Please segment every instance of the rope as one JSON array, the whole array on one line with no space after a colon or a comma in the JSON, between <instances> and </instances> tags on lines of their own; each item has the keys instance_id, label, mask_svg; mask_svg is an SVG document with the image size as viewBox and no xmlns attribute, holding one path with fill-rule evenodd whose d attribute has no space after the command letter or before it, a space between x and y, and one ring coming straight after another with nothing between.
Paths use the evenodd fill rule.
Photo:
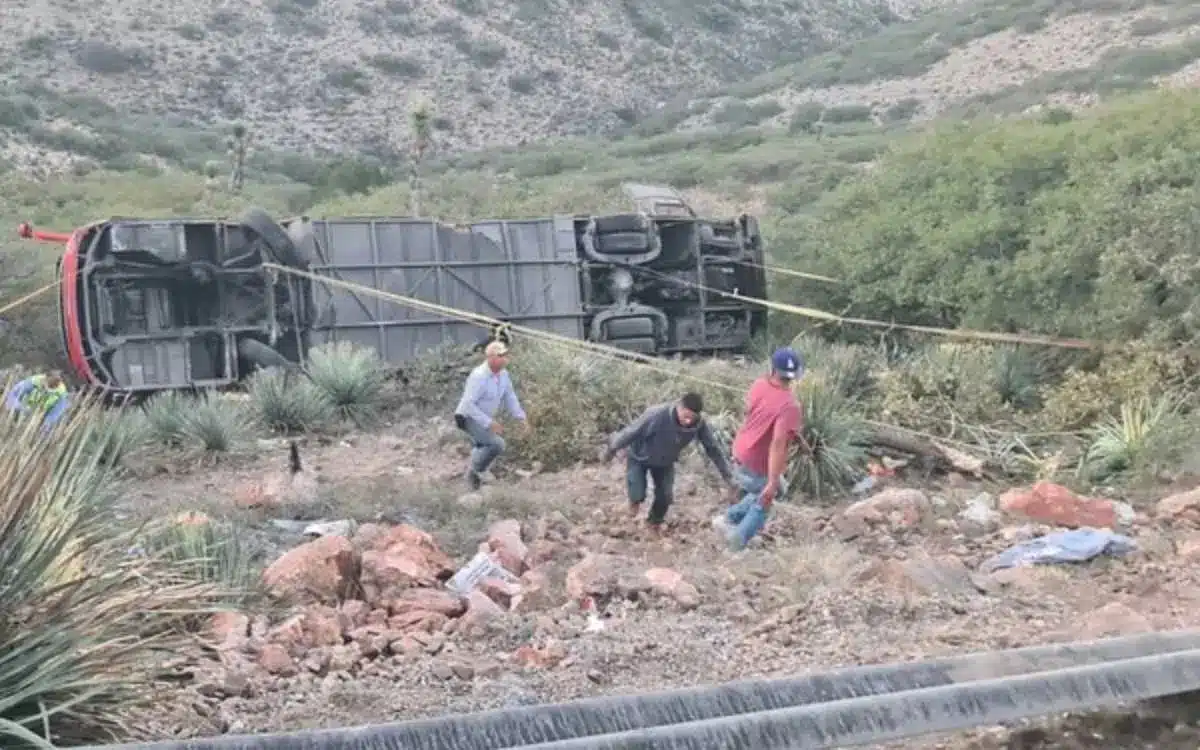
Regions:
<instances>
[{"instance_id":1,"label":"rope","mask_svg":"<svg viewBox=\"0 0 1200 750\"><path fill-rule=\"evenodd\" d=\"M0 314L4 314L25 304L53 289L57 288L61 282L57 280L39 288L36 290L0 307Z\"/></svg>"},{"instance_id":2,"label":"rope","mask_svg":"<svg viewBox=\"0 0 1200 750\"><path fill-rule=\"evenodd\" d=\"M309 279L316 282L383 299L402 305L494 330L499 326L535 339L583 352L589 352L607 359L636 364L667 376L691 381L709 387L740 394L745 393L746 385L735 385L698 376L667 365L667 360L598 343L569 337L494 319L484 315L385 291L360 284L276 264L264 263L262 267ZM892 429L947 445L955 445L970 451L976 447L963 442L934 435L907 427L864 419L865 424Z\"/></svg>"},{"instance_id":3,"label":"rope","mask_svg":"<svg viewBox=\"0 0 1200 750\"><path fill-rule=\"evenodd\" d=\"M735 292L724 291L698 283L675 277L641 266L623 265L632 272L655 275L679 285L687 286L732 299L803 317L834 323L895 330L903 330L940 335L956 338L981 340L1005 343L1042 345L1062 348L1090 350L1098 348L1095 343L1077 339L1062 339L1050 336L1000 333L965 329L953 329L907 324L841 316L814 308L810 308L746 296Z\"/></svg>"},{"instance_id":4,"label":"rope","mask_svg":"<svg viewBox=\"0 0 1200 750\"><path fill-rule=\"evenodd\" d=\"M578 339L515 324L484 315L385 291L359 284L271 263L263 263L264 268L288 273L320 283L364 294L494 330L499 326L513 332L518 332L531 338L557 344L580 351L588 351L607 358L626 362L633 360L649 369L674 377L691 380L704 385L741 393L745 388L690 374L665 365L665 360L595 342Z\"/></svg>"},{"instance_id":5,"label":"rope","mask_svg":"<svg viewBox=\"0 0 1200 750\"><path fill-rule=\"evenodd\" d=\"M761 264L750 261L740 260L739 264L751 267L760 268L766 271L783 275L812 280L833 284L844 284L845 282L840 280L825 276L798 271L781 267Z\"/></svg>"}]
</instances>

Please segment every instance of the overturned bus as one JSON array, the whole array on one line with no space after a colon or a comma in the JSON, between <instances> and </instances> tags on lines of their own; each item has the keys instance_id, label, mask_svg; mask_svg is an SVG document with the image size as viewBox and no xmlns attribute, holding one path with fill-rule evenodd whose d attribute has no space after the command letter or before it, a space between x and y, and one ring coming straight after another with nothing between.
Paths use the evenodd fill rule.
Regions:
<instances>
[{"instance_id":1,"label":"overturned bus","mask_svg":"<svg viewBox=\"0 0 1200 750\"><path fill-rule=\"evenodd\" d=\"M121 394L230 385L258 368L299 364L310 347L335 340L372 346L387 363L399 366L442 343L478 343L480 328L346 287L320 283L315 275L465 311L508 323L648 354L741 352L767 323L763 307L721 293L766 299L763 245L756 218L746 215L726 220L699 219L679 193L663 186L625 185L634 210L628 214L479 221L463 227L426 219L381 217L301 218L277 222L261 210L250 210L237 220L111 218L60 235L21 225L21 236L66 245L58 264L61 340L73 375L91 386ZM264 262L306 270L312 277L272 271Z\"/></svg>"}]
</instances>

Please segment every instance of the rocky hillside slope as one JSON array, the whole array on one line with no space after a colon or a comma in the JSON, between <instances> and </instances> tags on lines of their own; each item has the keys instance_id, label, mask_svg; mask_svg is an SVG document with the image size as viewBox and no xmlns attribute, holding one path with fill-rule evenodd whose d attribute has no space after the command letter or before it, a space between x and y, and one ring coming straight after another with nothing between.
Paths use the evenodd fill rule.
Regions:
<instances>
[{"instance_id":1,"label":"rocky hillside slope","mask_svg":"<svg viewBox=\"0 0 1200 750\"><path fill-rule=\"evenodd\" d=\"M621 0L426 0L267 0L163 3L152 0L12 0L0 6L0 22L11 40L0 53L0 78L10 94L0 105L0 127L16 131L45 98L76 96L78 117L38 123L43 128L87 127L86 102L101 101L122 113L152 115L192 126L208 126L243 118L261 140L284 149L384 149L403 137L407 109L417 97L437 103L439 140L447 148L472 148L558 134L611 132L639 118L676 93L733 82L803 57L840 41L872 33L918 11L929 0L839 0L835 3L812 0Z\"/></svg>"}]
</instances>

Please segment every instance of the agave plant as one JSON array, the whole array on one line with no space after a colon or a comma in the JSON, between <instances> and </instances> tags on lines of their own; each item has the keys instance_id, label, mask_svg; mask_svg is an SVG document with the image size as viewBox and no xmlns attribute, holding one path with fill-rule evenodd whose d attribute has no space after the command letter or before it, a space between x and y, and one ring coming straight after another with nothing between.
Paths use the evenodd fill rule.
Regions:
<instances>
[{"instance_id":1,"label":"agave plant","mask_svg":"<svg viewBox=\"0 0 1200 750\"><path fill-rule=\"evenodd\" d=\"M209 454L234 452L253 439L254 429L253 415L242 403L213 392L206 392L191 400L191 407L184 420L182 431L185 447L202 451Z\"/></svg>"},{"instance_id":2,"label":"agave plant","mask_svg":"<svg viewBox=\"0 0 1200 750\"><path fill-rule=\"evenodd\" d=\"M853 409L853 403L836 391L816 381L804 381L798 387L799 395L804 407L805 423L803 433L805 445L797 447L791 458L786 476L789 486L816 499L824 499L843 489L859 477L866 460L866 452L863 446L867 437L864 423Z\"/></svg>"},{"instance_id":3,"label":"agave plant","mask_svg":"<svg viewBox=\"0 0 1200 750\"><path fill-rule=\"evenodd\" d=\"M111 470L96 447L101 428L98 405L85 399L46 437L35 422L0 420L0 527L0 739L0 746L50 748L55 745L114 740L123 734L122 714L143 701L152 671L159 669L158 647L173 647L171 626L181 612L201 612L212 600L207 586L172 582L169 566L154 558L131 558L127 553L134 535L113 517Z\"/></svg>"},{"instance_id":4,"label":"agave plant","mask_svg":"<svg viewBox=\"0 0 1200 750\"><path fill-rule=\"evenodd\" d=\"M1180 414L1181 403L1177 398L1168 395L1155 398L1144 397L1122 404L1119 417L1108 416L1090 430L1088 447L1079 466L1079 473L1089 473L1093 478L1102 479L1139 468L1156 459L1163 460L1173 448L1170 444L1182 425Z\"/></svg>"},{"instance_id":5,"label":"agave plant","mask_svg":"<svg viewBox=\"0 0 1200 750\"><path fill-rule=\"evenodd\" d=\"M171 390L153 394L142 407L148 437L155 442L172 447L182 445L185 438L185 430L187 421L194 404L194 398L187 394L177 390Z\"/></svg>"},{"instance_id":6,"label":"agave plant","mask_svg":"<svg viewBox=\"0 0 1200 750\"><path fill-rule=\"evenodd\" d=\"M361 425L373 421L377 416L386 379L386 369L374 350L347 342L337 342L314 348L309 354L307 371L312 382L326 396L341 415Z\"/></svg>"},{"instance_id":7,"label":"agave plant","mask_svg":"<svg viewBox=\"0 0 1200 750\"><path fill-rule=\"evenodd\" d=\"M304 377L283 370L269 369L257 373L251 378L248 387L250 402L258 420L268 429L287 434L316 430L328 425L335 413L334 405L325 392Z\"/></svg>"}]
</instances>

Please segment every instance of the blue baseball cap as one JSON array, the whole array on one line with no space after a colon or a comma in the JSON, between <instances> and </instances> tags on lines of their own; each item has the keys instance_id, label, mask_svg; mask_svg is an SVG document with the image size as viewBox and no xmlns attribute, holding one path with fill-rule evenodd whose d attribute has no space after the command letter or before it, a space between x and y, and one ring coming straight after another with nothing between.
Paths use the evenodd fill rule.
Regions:
<instances>
[{"instance_id":1,"label":"blue baseball cap","mask_svg":"<svg viewBox=\"0 0 1200 750\"><path fill-rule=\"evenodd\" d=\"M805 367L803 356L790 347L781 347L774 352L771 359L771 369L782 378L788 380L796 379L803 374Z\"/></svg>"}]
</instances>

